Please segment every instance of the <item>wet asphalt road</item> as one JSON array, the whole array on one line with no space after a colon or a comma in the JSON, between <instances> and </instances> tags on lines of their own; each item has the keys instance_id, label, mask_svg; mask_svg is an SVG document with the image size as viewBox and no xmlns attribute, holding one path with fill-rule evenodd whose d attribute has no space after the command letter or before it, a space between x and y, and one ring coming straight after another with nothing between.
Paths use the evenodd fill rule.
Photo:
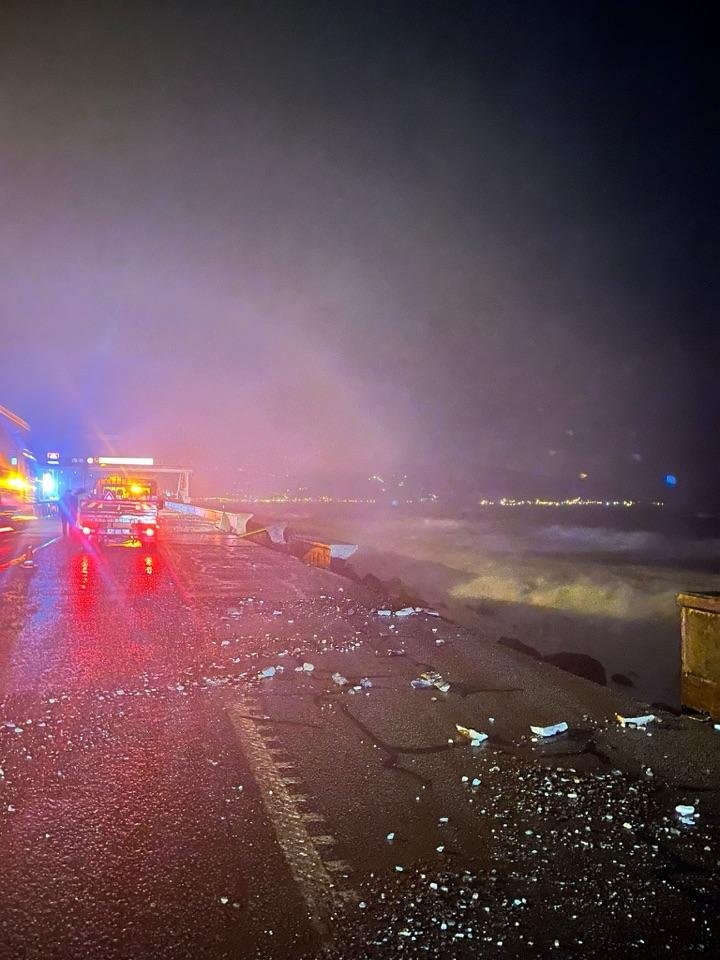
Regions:
<instances>
[{"instance_id":1,"label":"wet asphalt road","mask_svg":"<svg viewBox=\"0 0 720 960\"><path fill-rule=\"evenodd\" d=\"M28 517L27 519L16 519L10 514L0 514L0 573L9 567L22 560L28 547L37 548L53 539L58 533L58 523L54 520L42 520Z\"/></svg>"},{"instance_id":2,"label":"wet asphalt road","mask_svg":"<svg viewBox=\"0 0 720 960\"><path fill-rule=\"evenodd\" d=\"M718 877L718 733L667 714L648 731L620 729L613 711L638 712L638 705L493 645L433 616L379 617L375 599L356 584L288 557L167 518L165 538L154 553L120 546L94 551L57 541L37 553L33 571L15 567L0 572L0 841L4 879L0 892L0 958L432 957L696 955L717 949ZM560 739L541 743L529 735L528 724L562 720L571 727ZM450 681L450 692L411 688L410 681L431 666ZM488 742L474 749L455 730L456 722L488 732ZM681 825L673 813L677 803L692 803L699 813L694 826ZM269 665L278 671L271 679L257 677Z\"/></svg>"}]
</instances>

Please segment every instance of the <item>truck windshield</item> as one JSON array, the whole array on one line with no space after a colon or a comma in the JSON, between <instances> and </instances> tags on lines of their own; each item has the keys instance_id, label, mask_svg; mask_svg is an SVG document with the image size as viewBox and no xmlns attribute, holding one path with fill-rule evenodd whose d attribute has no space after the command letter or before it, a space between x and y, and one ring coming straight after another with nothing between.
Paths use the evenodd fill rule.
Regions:
<instances>
[{"instance_id":1,"label":"truck windshield","mask_svg":"<svg viewBox=\"0 0 720 960\"><path fill-rule=\"evenodd\" d=\"M152 505L135 502L118 500L113 501L99 500L87 500L82 503L81 507L81 511L86 512L101 513L111 515L123 514L124 515L131 514L144 515Z\"/></svg>"}]
</instances>

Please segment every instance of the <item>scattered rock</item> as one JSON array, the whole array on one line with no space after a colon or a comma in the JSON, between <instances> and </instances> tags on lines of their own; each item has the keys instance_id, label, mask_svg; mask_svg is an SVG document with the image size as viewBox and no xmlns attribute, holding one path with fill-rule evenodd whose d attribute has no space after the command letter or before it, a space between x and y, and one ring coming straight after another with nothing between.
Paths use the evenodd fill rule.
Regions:
<instances>
[{"instance_id":1,"label":"scattered rock","mask_svg":"<svg viewBox=\"0 0 720 960\"><path fill-rule=\"evenodd\" d=\"M542 654L535 648L527 644L516 638L504 636L501 636L498 642L498 644L509 648L532 657L538 660L543 660Z\"/></svg>"},{"instance_id":2,"label":"scattered rock","mask_svg":"<svg viewBox=\"0 0 720 960\"><path fill-rule=\"evenodd\" d=\"M605 668L597 659L585 654L570 652L559 652L543 657L544 661L565 671L589 680L602 686L607 686L607 678Z\"/></svg>"}]
</instances>

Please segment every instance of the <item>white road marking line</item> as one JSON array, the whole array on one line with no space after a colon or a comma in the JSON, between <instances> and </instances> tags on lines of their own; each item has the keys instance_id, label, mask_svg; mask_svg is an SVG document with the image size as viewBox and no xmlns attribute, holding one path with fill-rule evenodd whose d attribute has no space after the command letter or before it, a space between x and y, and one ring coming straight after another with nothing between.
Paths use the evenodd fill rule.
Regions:
<instances>
[{"instance_id":1,"label":"white road marking line","mask_svg":"<svg viewBox=\"0 0 720 960\"><path fill-rule=\"evenodd\" d=\"M337 909L348 896L337 889L330 871L336 872L338 860L325 863L312 836L308 833L305 824L325 820L320 814L299 810L296 806L307 798L292 795L286 788L286 778L282 776L255 723L248 715L252 710L252 705L244 703L228 709L228 713L259 788L263 803L295 882L307 905L309 917L324 948L329 948L333 941L333 923ZM318 842L324 845L328 842L328 835L323 835ZM349 872L349 865L344 864L345 872Z\"/></svg>"},{"instance_id":2,"label":"white road marking line","mask_svg":"<svg viewBox=\"0 0 720 960\"><path fill-rule=\"evenodd\" d=\"M40 544L34 548L35 552L45 549L55 543L60 542L62 538L58 535Z\"/></svg>"}]
</instances>

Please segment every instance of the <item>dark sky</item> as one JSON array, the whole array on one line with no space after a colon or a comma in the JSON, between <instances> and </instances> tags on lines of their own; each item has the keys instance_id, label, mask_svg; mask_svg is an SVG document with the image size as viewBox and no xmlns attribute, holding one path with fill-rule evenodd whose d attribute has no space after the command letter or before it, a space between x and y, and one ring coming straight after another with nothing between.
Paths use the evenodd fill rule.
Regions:
<instances>
[{"instance_id":1,"label":"dark sky","mask_svg":"<svg viewBox=\"0 0 720 960\"><path fill-rule=\"evenodd\" d=\"M718 452L717 423L708 413L720 345L711 325L717 311L718 123L713 33L700 5L591 2L422 3L128 2L0 2L0 400L30 419L38 447L114 444L122 451L229 464L285 456L296 467L376 464L380 468L426 461L617 476L673 472L692 485L707 477Z\"/></svg>"}]
</instances>

